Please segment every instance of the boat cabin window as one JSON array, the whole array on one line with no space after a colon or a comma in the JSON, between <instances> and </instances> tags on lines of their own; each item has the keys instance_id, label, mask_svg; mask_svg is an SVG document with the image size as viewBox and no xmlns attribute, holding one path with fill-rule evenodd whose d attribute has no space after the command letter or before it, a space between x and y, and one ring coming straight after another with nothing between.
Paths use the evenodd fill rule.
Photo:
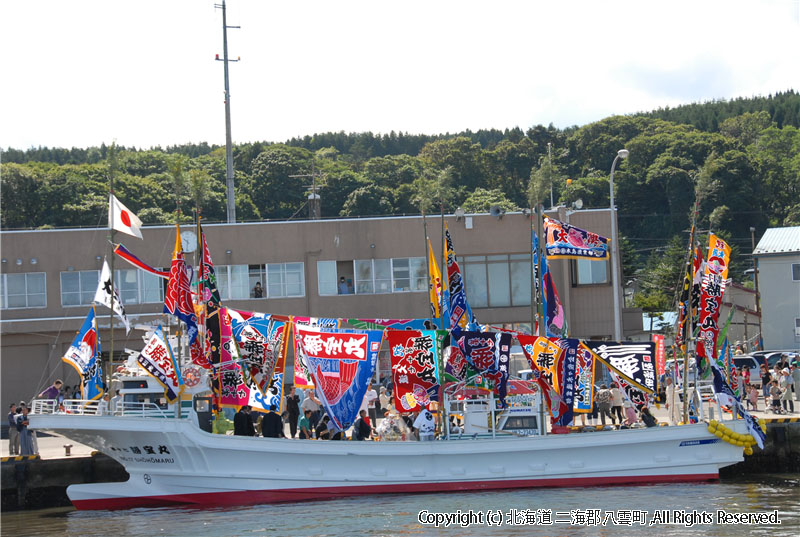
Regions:
<instances>
[{"instance_id":1,"label":"boat cabin window","mask_svg":"<svg viewBox=\"0 0 800 537\"><path fill-rule=\"evenodd\" d=\"M535 416L521 416L517 417L509 417L503 427L503 430L518 430L537 429L537 421Z\"/></svg>"}]
</instances>

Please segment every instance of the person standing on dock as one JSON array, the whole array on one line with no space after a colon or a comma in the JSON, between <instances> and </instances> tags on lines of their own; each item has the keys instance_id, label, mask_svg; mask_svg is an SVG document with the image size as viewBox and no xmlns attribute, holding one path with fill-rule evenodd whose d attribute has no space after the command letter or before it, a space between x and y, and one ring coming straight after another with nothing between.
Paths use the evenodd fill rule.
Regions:
<instances>
[{"instance_id":1,"label":"person standing on dock","mask_svg":"<svg viewBox=\"0 0 800 537\"><path fill-rule=\"evenodd\" d=\"M16 425L19 436L20 452L21 455L35 455L35 450L32 433L28 428L29 423L28 414L28 407L22 407L21 412L16 418Z\"/></svg>"},{"instance_id":2,"label":"person standing on dock","mask_svg":"<svg viewBox=\"0 0 800 537\"><path fill-rule=\"evenodd\" d=\"M19 431L18 431L16 418L20 410L15 403L12 403L9 408L8 418L9 430L9 455L16 455L20 454L20 442Z\"/></svg>"}]
</instances>

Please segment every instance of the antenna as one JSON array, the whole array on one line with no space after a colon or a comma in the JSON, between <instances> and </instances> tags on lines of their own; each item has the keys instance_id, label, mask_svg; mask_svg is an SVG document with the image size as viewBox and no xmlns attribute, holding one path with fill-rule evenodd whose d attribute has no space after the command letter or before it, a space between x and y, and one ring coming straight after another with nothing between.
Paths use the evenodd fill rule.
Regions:
<instances>
[{"instance_id":1,"label":"antenna","mask_svg":"<svg viewBox=\"0 0 800 537\"><path fill-rule=\"evenodd\" d=\"M239 26L228 26L226 22L226 9L225 0L220 4L214 4L214 7L222 10L223 28L223 58L219 59L219 54L216 55L215 61L223 61L224 65L224 84L226 136L226 178L227 200L227 223L236 223L235 207L234 184L234 174L233 167L230 104L229 77L228 66L229 61L237 62L241 60L239 56L235 61L228 58L227 37L227 28L239 29Z\"/></svg>"}]
</instances>

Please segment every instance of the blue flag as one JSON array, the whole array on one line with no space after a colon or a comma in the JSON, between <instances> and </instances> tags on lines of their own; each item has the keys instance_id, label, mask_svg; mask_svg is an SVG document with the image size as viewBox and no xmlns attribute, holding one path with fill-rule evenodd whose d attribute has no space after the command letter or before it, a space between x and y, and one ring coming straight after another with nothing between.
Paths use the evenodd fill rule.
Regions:
<instances>
[{"instance_id":1,"label":"blue flag","mask_svg":"<svg viewBox=\"0 0 800 537\"><path fill-rule=\"evenodd\" d=\"M512 334L508 332L494 332L460 331L453 331L453 336L456 340L468 363L485 377L492 380L502 406L506 406L505 399L507 391L507 382L509 374L510 352Z\"/></svg>"},{"instance_id":2,"label":"blue flag","mask_svg":"<svg viewBox=\"0 0 800 537\"><path fill-rule=\"evenodd\" d=\"M67 353L61 359L75 368L81 378L81 398L87 400L96 400L101 398L104 393L101 364L99 358L101 350L96 324L95 310L93 305Z\"/></svg>"},{"instance_id":3,"label":"blue flag","mask_svg":"<svg viewBox=\"0 0 800 537\"><path fill-rule=\"evenodd\" d=\"M373 375L384 332L379 330L352 330L322 329L295 324L295 332L302 359L313 377L316 392L329 416L339 429L343 430L354 423Z\"/></svg>"}]
</instances>

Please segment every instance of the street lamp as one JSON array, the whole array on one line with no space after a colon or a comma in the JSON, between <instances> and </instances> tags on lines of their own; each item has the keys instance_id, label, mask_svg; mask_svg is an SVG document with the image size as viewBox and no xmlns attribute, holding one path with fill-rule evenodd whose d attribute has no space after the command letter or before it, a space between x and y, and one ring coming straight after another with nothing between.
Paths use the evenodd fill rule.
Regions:
<instances>
[{"instance_id":1,"label":"street lamp","mask_svg":"<svg viewBox=\"0 0 800 537\"><path fill-rule=\"evenodd\" d=\"M616 226L616 219L614 210L614 172L618 160L627 158L630 152L626 149L620 149L612 164L609 183L610 183L610 203L611 225L611 244L612 288L614 308L614 337L615 341L622 341L622 333L620 313L619 286L619 281L617 265L618 247L618 240Z\"/></svg>"}]
</instances>

